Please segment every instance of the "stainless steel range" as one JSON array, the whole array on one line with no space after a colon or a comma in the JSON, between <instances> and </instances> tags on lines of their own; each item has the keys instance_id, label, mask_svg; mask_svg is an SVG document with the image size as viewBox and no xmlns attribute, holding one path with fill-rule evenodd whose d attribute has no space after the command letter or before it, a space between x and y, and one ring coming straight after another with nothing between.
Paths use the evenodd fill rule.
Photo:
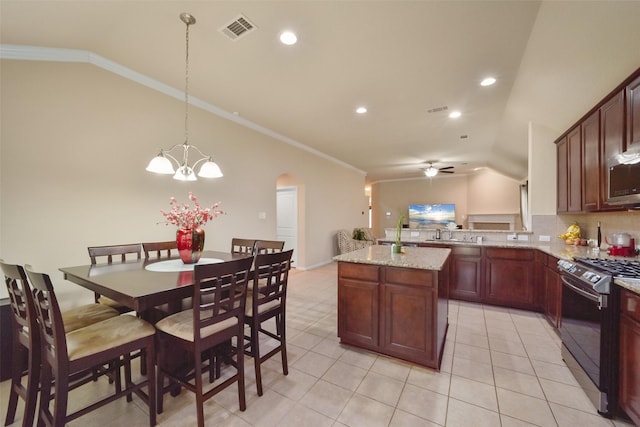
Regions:
<instances>
[{"instance_id":1,"label":"stainless steel range","mask_svg":"<svg viewBox=\"0 0 640 427\"><path fill-rule=\"evenodd\" d=\"M596 258L576 258L572 261L563 260L557 261L562 280L562 317L560 331L562 342L562 357L601 415L613 416L617 410L618 366L618 323L619 303L618 288L612 284L617 277L640 281L640 261Z\"/></svg>"}]
</instances>

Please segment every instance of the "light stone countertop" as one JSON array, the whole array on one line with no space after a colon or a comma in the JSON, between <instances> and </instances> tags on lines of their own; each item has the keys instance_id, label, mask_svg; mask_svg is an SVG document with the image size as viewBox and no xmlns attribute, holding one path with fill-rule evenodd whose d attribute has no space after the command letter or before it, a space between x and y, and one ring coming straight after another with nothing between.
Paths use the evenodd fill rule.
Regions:
<instances>
[{"instance_id":1,"label":"light stone countertop","mask_svg":"<svg viewBox=\"0 0 640 427\"><path fill-rule=\"evenodd\" d=\"M624 279L615 278L614 283L619 286L624 288L637 294L640 294L640 279L636 279L622 278Z\"/></svg>"},{"instance_id":2,"label":"light stone countertop","mask_svg":"<svg viewBox=\"0 0 640 427\"><path fill-rule=\"evenodd\" d=\"M403 253L399 254L393 254L389 245L375 245L333 257L333 261L390 266L395 267L412 268L430 270L441 270L447 259L451 251L449 248L433 248L411 247L403 247Z\"/></svg>"}]
</instances>

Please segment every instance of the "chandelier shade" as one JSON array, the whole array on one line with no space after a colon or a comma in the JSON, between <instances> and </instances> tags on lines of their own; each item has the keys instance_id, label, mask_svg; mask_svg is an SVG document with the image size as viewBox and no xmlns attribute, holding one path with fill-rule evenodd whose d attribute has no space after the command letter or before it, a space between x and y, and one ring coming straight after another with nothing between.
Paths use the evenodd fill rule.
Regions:
<instances>
[{"instance_id":1,"label":"chandelier shade","mask_svg":"<svg viewBox=\"0 0 640 427\"><path fill-rule=\"evenodd\" d=\"M179 18L185 23L186 27L185 86L185 116L184 143L175 145L167 150L160 150L160 153L150 161L146 169L147 171L160 174L172 174L175 180L186 181L196 181L197 177L194 171L201 164L197 176L204 178L216 178L224 176L221 169L213 160L212 156L206 155L196 147L189 144L188 121L189 113L189 27L196 23L195 17L187 13L182 13ZM189 163L189 154L193 152L201 157L191 165ZM170 154L175 150L179 150L180 146L182 149L182 155L177 158Z\"/></svg>"}]
</instances>

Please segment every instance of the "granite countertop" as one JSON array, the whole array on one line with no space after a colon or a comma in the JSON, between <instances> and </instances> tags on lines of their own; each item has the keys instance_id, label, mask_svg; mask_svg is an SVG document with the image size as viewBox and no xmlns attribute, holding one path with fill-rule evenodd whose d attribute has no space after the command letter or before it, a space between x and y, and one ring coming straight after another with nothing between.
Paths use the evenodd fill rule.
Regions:
<instances>
[{"instance_id":1,"label":"granite countertop","mask_svg":"<svg viewBox=\"0 0 640 427\"><path fill-rule=\"evenodd\" d=\"M637 294L640 294L640 279L635 279L623 278L625 279L614 278L614 283L619 286L624 288Z\"/></svg>"},{"instance_id":2,"label":"granite countertop","mask_svg":"<svg viewBox=\"0 0 640 427\"><path fill-rule=\"evenodd\" d=\"M413 268L429 270L441 270L447 259L451 251L447 248L404 247L402 254L394 254L391 250L391 246L385 245L375 245L333 257L334 261L379 265L396 267Z\"/></svg>"}]
</instances>

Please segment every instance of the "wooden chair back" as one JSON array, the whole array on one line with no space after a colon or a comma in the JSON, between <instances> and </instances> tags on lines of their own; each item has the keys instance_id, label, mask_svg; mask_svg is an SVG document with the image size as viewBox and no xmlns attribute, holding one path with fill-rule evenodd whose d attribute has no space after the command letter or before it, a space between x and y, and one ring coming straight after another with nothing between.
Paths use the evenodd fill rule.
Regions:
<instances>
[{"instance_id":1,"label":"wooden chair back","mask_svg":"<svg viewBox=\"0 0 640 427\"><path fill-rule=\"evenodd\" d=\"M194 342L196 346L201 337L201 330L207 327L233 317L238 318L240 324L243 324L247 290L247 286L250 279L250 272L253 259L249 257L223 263L196 265L194 269L193 317L194 321Z\"/></svg>"},{"instance_id":2,"label":"wooden chair back","mask_svg":"<svg viewBox=\"0 0 640 427\"><path fill-rule=\"evenodd\" d=\"M144 252L145 259L156 258L171 258L173 249L177 252L177 242L174 240L170 241L158 242L150 242L142 243L143 252Z\"/></svg>"},{"instance_id":3,"label":"wooden chair back","mask_svg":"<svg viewBox=\"0 0 640 427\"><path fill-rule=\"evenodd\" d=\"M276 300L279 302L279 310L284 310L285 300L288 280L288 276L291 266L291 261L293 249L287 251L268 253L257 253L255 259L255 271L258 273L254 276L252 297L253 308L252 313L260 313L260 305L266 304Z\"/></svg>"},{"instance_id":4,"label":"wooden chair back","mask_svg":"<svg viewBox=\"0 0 640 427\"><path fill-rule=\"evenodd\" d=\"M249 256L253 256L254 254L255 244L256 240L254 239L232 238L231 247L231 253L236 254L245 254Z\"/></svg>"},{"instance_id":5,"label":"wooden chair back","mask_svg":"<svg viewBox=\"0 0 640 427\"><path fill-rule=\"evenodd\" d=\"M267 253L282 252L284 248L285 242L283 241L261 240L256 240L255 247L255 254L263 253Z\"/></svg>"},{"instance_id":6,"label":"wooden chair back","mask_svg":"<svg viewBox=\"0 0 640 427\"><path fill-rule=\"evenodd\" d=\"M114 261L123 263L132 258L135 257L136 260L140 260L141 256L142 248L140 243L134 243L136 244L114 245L100 246L88 247L89 256L91 260L91 264L97 264L99 258L106 257L106 262L111 265Z\"/></svg>"}]
</instances>

